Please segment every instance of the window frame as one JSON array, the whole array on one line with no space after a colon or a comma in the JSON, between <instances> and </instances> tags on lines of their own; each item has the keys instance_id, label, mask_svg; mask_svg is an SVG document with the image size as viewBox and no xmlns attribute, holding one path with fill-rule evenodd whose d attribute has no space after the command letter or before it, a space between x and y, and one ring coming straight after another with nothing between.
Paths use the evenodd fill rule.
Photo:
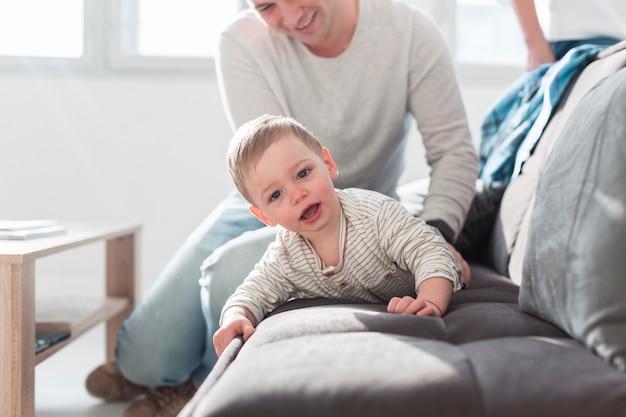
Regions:
<instances>
[{"instance_id":1,"label":"window frame","mask_svg":"<svg viewBox=\"0 0 626 417\"><path fill-rule=\"evenodd\" d=\"M460 84L465 85L488 85L494 83L506 84L522 75L525 70L524 64L506 64L490 62L465 62L457 60L457 46L455 41L458 28L456 23L457 9L458 5L456 0L424 0L432 3L433 18L440 27L449 45L455 67ZM504 5L507 2L503 0L497 0Z\"/></svg>"},{"instance_id":2,"label":"window frame","mask_svg":"<svg viewBox=\"0 0 626 417\"><path fill-rule=\"evenodd\" d=\"M123 4L124 0L109 0L109 21L114 23L110 24L107 31L107 49L108 65L111 70L149 70L173 72L201 72L214 71L215 62L214 57L171 57L136 55L128 55L123 53L123 44L128 41L122 33L121 22L126 16L125 8ZM126 0L127 7L136 7L138 0Z\"/></svg>"},{"instance_id":3,"label":"window frame","mask_svg":"<svg viewBox=\"0 0 626 417\"><path fill-rule=\"evenodd\" d=\"M83 71L87 70L105 72L147 72L160 73L215 74L215 57L173 57L128 55L123 53L123 42L128 42L122 30L122 21L125 15L124 7L136 6L137 0L84 0L83 56L79 58L0 56L0 68L28 68L66 72L74 70ZM487 80L495 76L504 79L510 79L523 70L523 66L482 62L470 63L457 61L455 49L457 0L405 0L426 10L440 27L449 44L451 52L461 80ZM248 7L246 0L237 0L240 9Z\"/></svg>"},{"instance_id":4,"label":"window frame","mask_svg":"<svg viewBox=\"0 0 626 417\"><path fill-rule=\"evenodd\" d=\"M100 25L97 18L98 12L98 7L102 5L96 0L83 0L83 55L77 58L63 57L44 57L30 56L0 55L0 67L11 68L21 67L51 69L59 69L66 68L85 69L94 67L97 55L96 47L101 34Z\"/></svg>"}]
</instances>

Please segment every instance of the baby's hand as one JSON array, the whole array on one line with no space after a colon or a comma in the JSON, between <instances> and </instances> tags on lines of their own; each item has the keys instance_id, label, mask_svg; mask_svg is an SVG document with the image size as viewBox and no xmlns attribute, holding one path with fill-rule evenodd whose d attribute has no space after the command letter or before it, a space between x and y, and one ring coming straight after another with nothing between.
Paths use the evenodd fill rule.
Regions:
<instances>
[{"instance_id":1,"label":"baby's hand","mask_svg":"<svg viewBox=\"0 0 626 417\"><path fill-rule=\"evenodd\" d=\"M246 318L240 318L224 325L213 335L213 343L217 356L220 357L223 352L231 341L237 336L242 335L245 342L255 332L255 328L251 322Z\"/></svg>"},{"instance_id":2,"label":"baby's hand","mask_svg":"<svg viewBox=\"0 0 626 417\"><path fill-rule=\"evenodd\" d=\"M405 296L401 298L395 296L389 301L387 309L388 313L403 314L411 314L425 316L430 316L441 317L443 312L433 303L422 298L414 298L410 296Z\"/></svg>"}]
</instances>

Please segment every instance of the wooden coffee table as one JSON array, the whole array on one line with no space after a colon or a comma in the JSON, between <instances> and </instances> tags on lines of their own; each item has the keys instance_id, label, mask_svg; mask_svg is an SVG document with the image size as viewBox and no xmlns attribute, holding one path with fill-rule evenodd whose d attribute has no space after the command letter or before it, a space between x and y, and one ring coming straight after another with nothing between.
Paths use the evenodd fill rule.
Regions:
<instances>
[{"instance_id":1,"label":"wooden coffee table","mask_svg":"<svg viewBox=\"0 0 626 417\"><path fill-rule=\"evenodd\" d=\"M141 227L137 225L117 227L88 227L77 225L67 225L67 234L22 241L0 241L0 417L35 417L35 365L43 361L100 322L106 321L106 350L107 360L114 360L114 349L117 331L135 306L135 293L138 283L136 256L136 245ZM58 323L50 320L37 324L35 318L35 264L37 259L98 241L105 242L106 294L84 314L71 314L71 319L62 318ZM71 336L35 355L35 331L40 328L44 330L70 330Z\"/></svg>"}]
</instances>

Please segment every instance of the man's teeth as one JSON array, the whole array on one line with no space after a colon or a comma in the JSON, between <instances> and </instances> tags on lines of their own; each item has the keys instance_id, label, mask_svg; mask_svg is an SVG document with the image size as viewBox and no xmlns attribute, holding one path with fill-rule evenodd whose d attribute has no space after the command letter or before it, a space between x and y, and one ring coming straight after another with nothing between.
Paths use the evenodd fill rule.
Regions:
<instances>
[{"instance_id":1,"label":"man's teeth","mask_svg":"<svg viewBox=\"0 0 626 417\"><path fill-rule=\"evenodd\" d=\"M310 19L303 25L298 26L296 29L300 30L305 28L309 26L312 22L314 15L313 13L310 17Z\"/></svg>"}]
</instances>

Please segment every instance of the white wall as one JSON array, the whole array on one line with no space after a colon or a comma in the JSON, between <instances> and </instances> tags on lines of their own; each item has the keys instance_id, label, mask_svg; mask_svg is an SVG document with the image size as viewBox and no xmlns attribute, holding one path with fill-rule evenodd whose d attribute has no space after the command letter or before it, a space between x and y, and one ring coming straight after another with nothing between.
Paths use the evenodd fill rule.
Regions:
<instances>
[{"instance_id":1,"label":"white wall","mask_svg":"<svg viewBox=\"0 0 626 417\"><path fill-rule=\"evenodd\" d=\"M156 76L132 74L108 76L87 74L67 75L12 71L0 75L0 219L52 218L69 223L139 222L144 225L141 247L141 273L144 280L152 280L187 235L231 188L225 173L224 155L230 134L213 76Z\"/></svg>"},{"instance_id":2,"label":"white wall","mask_svg":"<svg viewBox=\"0 0 626 417\"><path fill-rule=\"evenodd\" d=\"M232 187L225 173L224 153L231 134L222 109L214 75L149 74L145 73L123 74L91 73L65 74L18 69L0 73L0 219L52 218L68 223L137 222L143 224L140 258L144 292L188 234ZM507 79L494 83L463 82L463 93L472 129L476 130L487 107L511 79ZM64 258L52 267L72 274L80 271L90 260L69 262ZM413 159L405 180L426 175L427 168ZM413 158L423 150L416 139L408 152Z\"/></svg>"}]
</instances>

